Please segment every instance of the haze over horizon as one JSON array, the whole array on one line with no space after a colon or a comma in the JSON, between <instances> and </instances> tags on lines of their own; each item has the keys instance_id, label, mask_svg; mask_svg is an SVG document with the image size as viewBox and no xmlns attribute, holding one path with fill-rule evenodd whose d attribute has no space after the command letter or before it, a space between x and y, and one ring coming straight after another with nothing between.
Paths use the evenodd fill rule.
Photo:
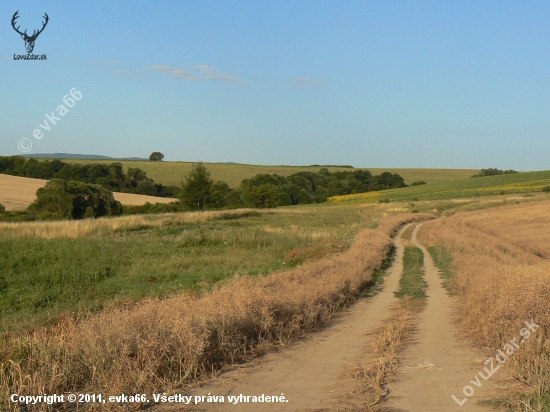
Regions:
<instances>
[{"instance_id":1,"label":"haze over horizon","mask_svg":"<svg viewBox=\"0 0 550 412\"><path fill-rule=\"evenodd\" d=\"M550 2L498 1L443 3L433 1L265 2L237 1L190 2L144 1L77 3L66 1L25 2L9 0L0 4L0 58L1 92L0 155L22 154L17 143L24 138L32 143L31 153L69 153L98 154L113 157L148 157L153 150L163 152L165 160L219 162L276 165L349 164L356 167L387 168L497 168L529 171L549 169L550 138ZM23 41L10 24L15 11L19 11L17 25L31 33L42 26L45 11L50 21L37 39L33 54L47 54L47 61L14 60L14 55L26 54ZM83 97L48 131L39 128L74 87ZM35 128L43 131L42 139L33 138Z\"/></svg>"}]
</instances>

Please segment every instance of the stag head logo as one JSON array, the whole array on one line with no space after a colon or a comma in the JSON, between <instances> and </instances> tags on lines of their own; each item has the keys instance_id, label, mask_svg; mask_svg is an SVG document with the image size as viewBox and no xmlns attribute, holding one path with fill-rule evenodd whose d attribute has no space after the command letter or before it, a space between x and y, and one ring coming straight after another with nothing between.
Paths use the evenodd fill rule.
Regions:
<instances>
[{"instance_id":1,"label":"stag head logo","mask_svg":"<svg viewBox=\"0 0 550 412\"><path fill-rule=\"evenodd\" d=\"M34 48L35 42L40 33L43 31L47 24L49 19L48 15L45 13L44 17L45 19L43 26L40 30L34 30L32 35L30 37L27 33L26 29L24 33L19 30L19 26L15 26L18 15L18 11L16 11L12 19L12 26L17 33L21 35L21 36L25 42L25 46L28 54L32 53Z\"/></svg>"}]
</instances>

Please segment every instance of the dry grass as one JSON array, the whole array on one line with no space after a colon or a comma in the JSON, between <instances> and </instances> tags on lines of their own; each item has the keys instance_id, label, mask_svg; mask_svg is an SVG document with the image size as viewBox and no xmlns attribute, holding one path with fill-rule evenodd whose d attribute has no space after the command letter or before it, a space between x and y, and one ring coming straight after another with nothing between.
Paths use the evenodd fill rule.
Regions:
<instances>
[{"instance_id":1,"label":"dry grass","mask_svg":"<svg viewBox=\"0 0 550 412\"><path fill-rule=\"evenodd\" d=\"M359 393L364 400L362 405L363 410L370 411L374 405L378 404L386 399L389 393L387 388L388 378L395 373L399 365L399 361L397 357L398 353L402 348L405 342L406 337L410 334L413 328L413 314L418 311L418 305L413 304L410 298L406 298L403 302L398 305L395 315L379 333L377 338L369 349L369 354L375 358L374 362L368 362L362 363L352 372L353 376L359 383L356 393Z\"/></svg>"},{"instance_id":2,"label":"dry grass","mask_svg":"<svg viewBox=\"0 0 550 412\"><path fill-rule=\"evenodd\" d=\"M48 221L8 223L0 223L0 237L35 237L47 239L64 238L69 238L73 239L106 236L113 234L118 230L145 227L151 228L178 224L203 222L214 219L236 217L269 212L249 209L240 209L227 211L189 212L145 215L133 215L110 218L105 218L78 220Z\"/></svg>"},{"instance_id":3,"label":"dry grass","mask_svg":"<svg viewBox=\"0 0 550 412\"><path fill-rule=\"evenodd\" d=\"M470 331L472 339L479 345L490 349L492 353L514 338L520 340L519 331L525 327L524 322L533 319L540 327L510 358L505 364L517 379L534 390L530 400L518 399L513 407L519 410L530 410L541 411L550 406L548 395L550 388L550 269L550 202L545 201L463 213L424 224L419 237L426 244L443 246L452 252L454 276L451 285L461 298L461 317L465 330ZM530 409L524 409L528 401Z\"/></svg>"},{"instance_id":4,"label":"dry grass","mask_svg":"<svg viewBox=\"0 0 550 412\"><path fill-rule=\"evenodd\" d=\"M108 396L123 393L147 393L172 390L185 381L211 373L227 365L264 352L274 346L283 345L308 331L322 326L337 310L353 301L361 290L372 278L373 273L385 260L392 243L391 236L398 226L406 222L424 220L432 216L415 214L389 217L380 221L377 229L366 229L358 234L354 245L343 253L306 264L295 269L257 277L235 277L211 291L198 296L183 293L164 300L147 300L128 308L107 310L84 321L77 322L69 318L54 328L14 338L4 337L0 347L0 381L1 407L5 410L16 407L7 402L7 393L27 394L99 391Z\"/></svg>"},{"instance_id":5,"label":"dry grass","mask_svg":"<svg viewBox=\"0 0 550 412\"><path fill-rule=\"evenodd\" d=\"M47 180L22 177L0 174L0 204L4 205L8 211L19 210L25 210L36 198L36 191L47 183ZM124 193L114 192L114 197L124 205L142 205L147 202L152 203L170 203L175 201L175 199Z\"/></svg>"}]
</instances>

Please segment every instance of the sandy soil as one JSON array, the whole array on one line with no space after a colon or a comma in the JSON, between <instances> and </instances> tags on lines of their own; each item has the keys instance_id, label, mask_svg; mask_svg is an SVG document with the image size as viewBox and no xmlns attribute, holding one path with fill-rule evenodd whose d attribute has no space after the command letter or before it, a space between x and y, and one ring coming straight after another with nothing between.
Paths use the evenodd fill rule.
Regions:
<instances>
[{"instance_id":1,"label":"sandy soil","mask_svg":"<svg viewBox=\"0 0 550 412\"><path fill-rule=\"evenodd\" d=\"M5 206L7 211L19 210L23 210L29 206L36 198L36 191L47 183L47 180L27 178L0 174L0 204ZM140 195L114 192L114 198L125 205L141 205L147 202L152 203L169 203L175 201L175 199Z\"/></svg>"}]
</instances>

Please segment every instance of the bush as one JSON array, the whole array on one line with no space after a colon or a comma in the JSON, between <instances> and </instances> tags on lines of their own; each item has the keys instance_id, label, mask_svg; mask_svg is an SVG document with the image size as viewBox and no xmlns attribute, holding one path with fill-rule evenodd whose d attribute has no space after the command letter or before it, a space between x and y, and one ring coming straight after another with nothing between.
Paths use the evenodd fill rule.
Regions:
<instances>
[{"instance_id":1,"label":"bush","mask_svg":"<svg viewBox=\"0 0 550 412\"><path fill-rule=\"evenodd\" d=\"M0 213L4 212L6 211L5 206L4 207L1 203L0 206Z\"/></svg>"},{"instance_id":2,"label":"bush","mask_svg":"<svg viewBox=\"0 0 550 412\"><path fill-rule=\"evenodd\" d=\"M29 206L28 210L33 213L37 214L42 219L79 219L114 215L118 215L122 214L122 207L120 203L114 199L112 192L108 191L101 186L79 182L71 181L67 183L59 179L52 179L43 187L37 190L37 199Z\"/></svg>"},{"instance_id":3,"label":"bush","mask_svg":"<svg viewBox=\"0 0 550 412\"><path fill-rule=\"evenodd\" d=\"M550 185L547 185L542 188L542 192L550 192Z\"/></svg>"},{"instance_id":4,"label":"bush","mask_svg":"<svg viewBox=\"0 0 550 412\"><path fill-rule=\"evenodd\" d=\"M411 187L412 186L424 185L428 183L424 181L423 181L415 181L411 183Z\"/></svg>"}]
</instances>

